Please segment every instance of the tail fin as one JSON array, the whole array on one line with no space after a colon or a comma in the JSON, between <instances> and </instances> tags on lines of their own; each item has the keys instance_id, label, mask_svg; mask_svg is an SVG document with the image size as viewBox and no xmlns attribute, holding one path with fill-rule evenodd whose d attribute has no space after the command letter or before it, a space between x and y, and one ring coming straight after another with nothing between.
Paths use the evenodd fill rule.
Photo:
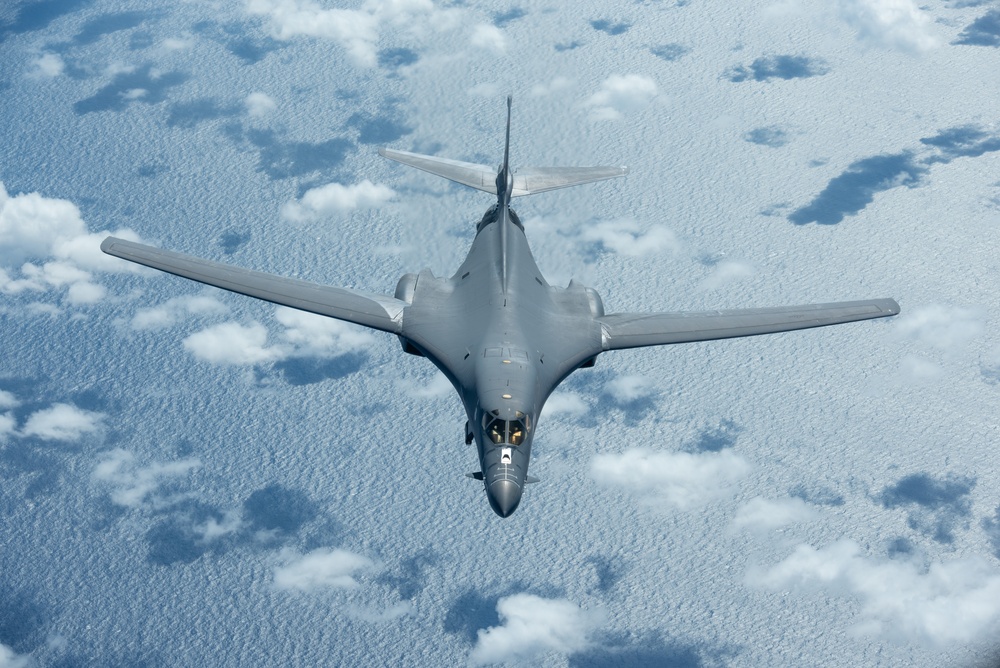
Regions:
<instances>
[{"instance_id":1,"label":"tail fin","mask_svg":"<svg viewBox=\"0 0 1000 668\"><path fill-rule=\"evenodd\" d=\"M498 195L497 184L507 180L500 180L501 174L510 173L509 160L510 116L511 98L507 96L508 112L503 163L499 172L488 166L385 148L379 148L379 155L401 163L494 195ZM625 176L629 171L627 167L530 167L513 171L510 197L516 197Z\"/></svg>"}]
</instances>

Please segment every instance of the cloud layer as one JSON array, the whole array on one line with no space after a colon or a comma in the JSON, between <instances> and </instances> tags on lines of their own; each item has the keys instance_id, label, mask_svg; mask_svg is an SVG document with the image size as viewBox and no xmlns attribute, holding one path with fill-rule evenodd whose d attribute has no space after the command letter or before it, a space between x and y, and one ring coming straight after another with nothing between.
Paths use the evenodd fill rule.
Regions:
<instances>
[{"instance_id":1,"label":"cloud layer","mask_svg":"<svg viewBox=\"0 0 1000 668\"><path fill-rule=\"evenodd\" d=\"M517 661L535 661L546 652L569 654L586 649L590 644L590 635L606 623L607 617L603 610L587 610L566 599L549 599L523 593L501 598L497 604L497 611L504 624L479 631L476 644L469 658L471 665L483 665Z\"/></svg>"},{"instance_id":2,"label":"cloud layer","mask_svg":"<svg viewBox=\"0 0 1000 668\"><path fill-rule=\"evenodd\" d=\"M304 554L288 549L282 551L280 557L285 563L274 568L274 587L285 590L312 591L320 588L354 588L358 586L354 576L358 571L370 569L374 564L365 557L342 549L318 548Z\"/></svg>"},{"instance_id":3,"label":"cloud layer","mask_svg":"<svg viewBox=\"0 0 1000 668\"><path fill-rule=\"evenodd\" d=\"M682 510L689 510L730 495L739 483L750 471L750 463L730 450L694 454L682 452L665 452L634 448L619 454L602 454L594 457L590 469L590 476L600 484L618 488L636 496L645 503L657 507Z\"/></svg>"},{"instance_id":4,"label":"cloud layer","mask_svg":"<svg viewBox=\"0 0 1000 668\"><path fill-rule=\"evenodd\" d=\"M93 272L139 271L137 265L103 254L99 245L108 232L90 233L81 217L79 209L69 200L46 198L36 192L11 196L0 181L0 292L15 294L28 291L42 292L52 289L66 289L66 301L72 304L86 304L98 301L105 295L105 289L94 280ZM138 236L125 228L113 233L120 237L139 242Z\"/></svg>"},{"instance_id":5,"label":"cloud layer","mask_svg":"<svg viewBox=\"0 0 1000 668\"><path fill-rule=\"evenodd\" d=\"M884 560L862 556L859 545L849 540L842 540L819 549L806 544L799 545L788 558L766 571L753 571L746 577L749 584L776 590L817 587L861 600L861 617L853 630L860 634L882 634L908 642L916 641L938 646L954 643L966 643L995 637L1000 619L1000 574L995 567L977 556L944 563L931 563L928 569L910 561Z\"/></svg>"}]
</instances>

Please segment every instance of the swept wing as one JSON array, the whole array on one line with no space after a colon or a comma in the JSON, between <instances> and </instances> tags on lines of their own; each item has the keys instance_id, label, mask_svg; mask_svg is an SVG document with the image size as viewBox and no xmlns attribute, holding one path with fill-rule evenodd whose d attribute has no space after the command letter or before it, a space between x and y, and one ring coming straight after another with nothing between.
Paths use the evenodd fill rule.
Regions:
<instances>
[{"instance_id":1,"label":"swept wing","mask_svg":"<svg viewBox=\"0 0 1000 668\"><path fill-rule=\"evenodd\" d=\"M711 311L705 312L625 313L605 315L597 319L602 328L603 350L612 350L750 336L818 327L897 315L901 307L892 299L871 300L779 307Z\"/></svg>"},{"instance_id":2,"label":"swept wing","mask_svg":"<svg viewBox=\"0 0 1000 668\"><path fill-rule=\"evenodd\" d=\"M196 281L255 298L397 334L402 332L402 313L407 304L395 298L349 289L330 287L296 279L287 278L232 266L108 236L101 244L102 251L117 257Z\"/></svg>"}]
</instances>

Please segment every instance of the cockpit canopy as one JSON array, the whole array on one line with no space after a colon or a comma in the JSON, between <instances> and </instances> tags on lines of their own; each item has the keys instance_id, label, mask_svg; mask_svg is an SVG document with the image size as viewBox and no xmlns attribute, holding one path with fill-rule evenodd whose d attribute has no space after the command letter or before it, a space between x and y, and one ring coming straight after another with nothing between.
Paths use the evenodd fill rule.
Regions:
<instances>
[{"instance_id":1,"label":"cockpit canopy","mask_svg":"<svg viewBox=\"0 0 1000 668\"><path fill-rule=\"evenodd\" d=\"M483 413L483 427L485 435L495 444L501 444L505 443L516 446L523 443L530 427L530 417L519 411L515 411L514 420L505 420L499 417L499 410L494 410L489 413Z\"/></svg>"}]
</instances>

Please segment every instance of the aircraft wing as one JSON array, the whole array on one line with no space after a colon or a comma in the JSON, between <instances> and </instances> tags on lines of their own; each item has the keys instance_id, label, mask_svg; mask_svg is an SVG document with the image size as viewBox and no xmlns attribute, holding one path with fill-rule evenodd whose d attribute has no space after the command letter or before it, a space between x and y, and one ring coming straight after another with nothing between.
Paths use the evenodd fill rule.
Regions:
<instances>
[{"instance_id":1,"label":"aircraft wing","mask_svg":"<svg viewBox=\"0 0 1000 668\"><path fill-rule=\"evenodd\" d=\"M603 350L614 350L656 345L663 345L750 336L819 327L895 315L900 312L899 305L892 299L873 300L780 307L709 311L705 312L631 313L610 314L596 318L602 328Z\"/></svg>"},{"instance_id":2,"label":"aircraft wing","mask_svg":"<svg viewBox=\"0 0 1000 668\"><path fill-rule=\"evenodd\" d=\"M114 256L189 279L255 298L397 334L402 332L402 313L407 304L395 298L348 289L330 287L300 280L282 277L232 266L108 236L101 244L102 251Z\"/></svg>"}]
</instances>

